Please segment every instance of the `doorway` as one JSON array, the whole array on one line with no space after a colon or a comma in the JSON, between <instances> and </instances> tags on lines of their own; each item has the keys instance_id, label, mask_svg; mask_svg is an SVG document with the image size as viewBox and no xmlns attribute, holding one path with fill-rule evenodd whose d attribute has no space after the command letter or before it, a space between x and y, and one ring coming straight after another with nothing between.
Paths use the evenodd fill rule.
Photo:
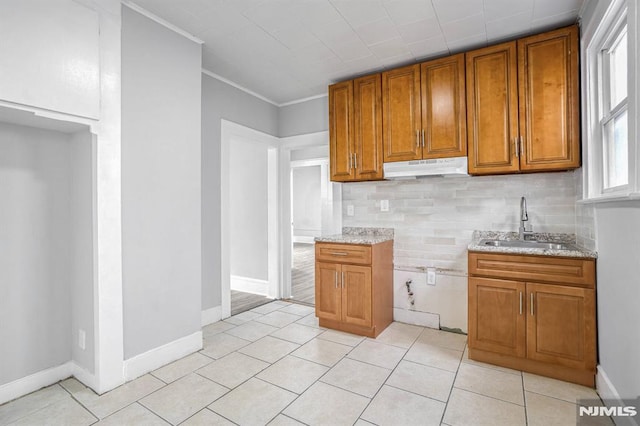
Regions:
<instances>
[{"instance_id":1,"label":"doorway","mask_svg":"<svg viewBox=\"0 0 640 426\"><path fill-rule=\"evenodd\" d=\"M221 260L222 314L223 318L251 309L279 297L279 256L277 146L278 139L270 135L227 121L223 119L221 141L221 217L222 221L221 238L222 246Z\"/></svg>"}]
</instances>

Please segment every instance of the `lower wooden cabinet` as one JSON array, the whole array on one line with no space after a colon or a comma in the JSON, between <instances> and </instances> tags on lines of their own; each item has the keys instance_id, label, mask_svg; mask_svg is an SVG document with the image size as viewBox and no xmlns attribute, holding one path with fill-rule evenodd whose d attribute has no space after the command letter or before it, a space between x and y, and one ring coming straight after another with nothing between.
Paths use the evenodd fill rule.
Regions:
<instances>
[{"instance_id":1,"label":"lower wooden cabinet","mask_svg":"<svg viewBox=\"0 0 640 426\"><path fill-rule=\"evenodd\" d=\"M393 320L393 241L387 241L379 244L363 245L316 242L315 295L316 315L319 319L320 326L331 328L371 337L375 337L387 327Z\"/></svg>"},{"instance_id":2,"label":"lower wooden cabinet","mask_svg":"<svg viewBox=\"0 0 640 426\"><path fill-rule=\"evenodd\" d=\"M470 252L468 297L469 305L469 357L476 360L500 365L573 382L593 387L595 383L596 353L595 260L553 258L541 256L516 256L512 255ZM527 281L525 268L536 268L538 282ZM517 265L526 265L519 270Z\"/></svg>"}]
</instances>

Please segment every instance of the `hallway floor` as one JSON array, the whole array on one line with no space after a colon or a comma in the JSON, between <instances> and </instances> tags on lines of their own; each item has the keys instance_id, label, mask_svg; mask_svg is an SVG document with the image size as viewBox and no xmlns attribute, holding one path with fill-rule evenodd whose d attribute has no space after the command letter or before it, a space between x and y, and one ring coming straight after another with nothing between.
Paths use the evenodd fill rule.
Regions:
<instances>
[{"instance_id":1,"label":"hallway floor","mask_svg":"<svg viewBox=\"0 0 640 426\"><path fill-rule=\"evenodd\" d=\"M576 399L598 399L596 392L589 388L468 360L466 353L466 336L395 322L375 340L320 328L311 307L275 301L203 328L204 346L202 350L99 396L72 378L0 406L0 425L168 425L266 425L326 424L333 425L442 425L576 425ZM589 418L589 424L612 424L609 418Z\"/></svg>"},{"instance_id":2,"label":"hallway floor","mask_svg":"<svg viewBox=\"0 0 640 426\"><path fill-rule=\"evenodd\" d=\"M293 299L297 302L311 305L315 305L315 244L294 243L293 254L293 265L291 273L292 277L292 291Z\"/></svg>"}]
</instances>

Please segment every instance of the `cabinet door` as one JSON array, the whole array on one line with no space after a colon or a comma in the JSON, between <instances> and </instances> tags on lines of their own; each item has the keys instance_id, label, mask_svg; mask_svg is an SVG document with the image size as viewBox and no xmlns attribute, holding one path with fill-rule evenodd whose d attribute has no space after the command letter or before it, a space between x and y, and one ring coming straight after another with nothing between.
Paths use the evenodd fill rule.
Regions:
<instances>
[{"instance_id":1,"label":"cabinet door","mask_svg":"<svg viewBox=\"0 0 640 426\"><path fill-rule=\"evenodd\" d=\"M596 338L595 309L595 290L564 286L527 283L527 357L531 359L576 368L595 370Z\"/></svg>"},{"instance_id":2,"label":"cabinet door","mask_svg":"<svg viewBox=\"0 0 640 426\"><path fill-rule=\"evenodd\" d=\"M580 167L578 63L578 28L574 26L518 40L518 65L520 116L520 134L523 139L520 166L522 171L561 170Z\"/></svg>"},{"instance_id":3,"label":"cabinet door","mask_svg":"<svg viewBox=\"0 0 640 426\"><path fill-rule=\"evenodd\" d=\"M519 168L517 142L518 144L518 103L516 42L509 42L466 53L466 65L467 121L469 168L469 174L490 174L516 172Z\"/></svg>"},{"instance_id":4,"label":"cabinet door","mask_svg":"<svg viewBox=\"0 0 640 426\"><path fill-rule=\"evenodd\" d=\"M469 277L468 300L469 317L468 332L469 347L524 358L526 341L525 336L525 318L524 307L525 284L520 282L495 279Z\"/></svg>"},{"instance_id":5,"label":"cabinet door","mask_svg":"<svg viewBox=\"0 0 640 426\"><path fill-rule=\"evenodd\" d=\"M464 156L467 154L465 83L465 66L464 53L432 61L421 64L421 78L422 124L424 133L423 158L434 158Z\"/></svg>"},{"instance_id":6,"label":"cabinet door","mask_svg":"<svg viewBox=\"0 0 640 426\"><path fill-rule=\"evenodd\" d=\"M372 291L371 268L367 267L350 265L342 265L342 321L350 324L368 327L372 325Z\"/></svg>"},{"instance_id":7,"label":"cabinet door","mask_svg":"<svg viewBox=\"0 0 640 426\"><path fill-rule=\"evenodd\" d=\"M330 147L330 172L332 181L346 181L353 180L354 175L352 166L353 118L353 81L348 81L329 86L329 125Z\"/></svg>"},{"instance_id":8,"label":"cabinet door","mask_svg":"<svg viewBox=\"0 0 640 426\"><path fill-rule=\"evenodd\" d=\"M421 136L420 132L422 128L421 121L420 80L420 64L410 66L392 70L382 73L383 128L383 134L384 152L383 161L388 162L413 160L422 158Z\"/></svg>"},{"instance_id":9,"label":"cabinet door","mask_svg":"<svg viewBox=\"0 0 640 426\"><path fill-rule=\"evenodd\" d=\"M340 285L341 265L334 263L316 262L315 273L315 293L316 315L319 318L339 321L341 318L341 292L342 290Z\"/></svg>"},{"instance_id":10,"label":"cabinet door","mask_svg":"<svg viewBox=\"0 0 640 426\"><path fill-rule=\"evenodd\" d=\"M360 180L371 180L382 179L383 175L382 146L382 102L381 75L377 74L356 79L353 81L354 89L354 157L355 179Z\"/></svg>"}]
</instances>

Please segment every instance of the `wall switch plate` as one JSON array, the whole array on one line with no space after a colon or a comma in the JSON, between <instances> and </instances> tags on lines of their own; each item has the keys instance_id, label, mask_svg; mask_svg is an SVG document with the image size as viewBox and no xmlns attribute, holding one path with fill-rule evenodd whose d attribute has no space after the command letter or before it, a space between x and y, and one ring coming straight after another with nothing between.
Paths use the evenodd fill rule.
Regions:
<instances>
[{"instance_id":1,"label":"wall switch plate","mask_svg":"<svg viewBox=\"0 0 640 426\"><path fill-rule=\"evenodd\" d=\"M354 206L352 205L348 205L347 208L347 216L354 216Z\"/></svg>"},{"instance_id":2,"label":"wall switch plate","mask_svg":"<svg viewBox=\"0 0 640 426\"><path fill-rule=\"evenodd\" d=\"M86 346L86 333L83 329L79 329L78 334L78 346L81 348L79 349L85 350Z\"/></svg>"},{"instance_id":3,"label":"wall switch plate","mask_svg":"<svg viewBox=\"0 0 640 426\"><path fill-rule=\"evenodd\" d=\"M389 211L389 200L381 200L380 203L380 207L381 211L385 212Z\"/></svg>"},{"instance_id":4,"label":"wall switch plate","mask_svg":"<svg viewBox=\"0 0 640 426\"><path fill-rule=\"evenodd\" d=\"M435 286L436 284L436 272L435 268L427 268L427 284Z\"/></svg>"}]
</instances>

